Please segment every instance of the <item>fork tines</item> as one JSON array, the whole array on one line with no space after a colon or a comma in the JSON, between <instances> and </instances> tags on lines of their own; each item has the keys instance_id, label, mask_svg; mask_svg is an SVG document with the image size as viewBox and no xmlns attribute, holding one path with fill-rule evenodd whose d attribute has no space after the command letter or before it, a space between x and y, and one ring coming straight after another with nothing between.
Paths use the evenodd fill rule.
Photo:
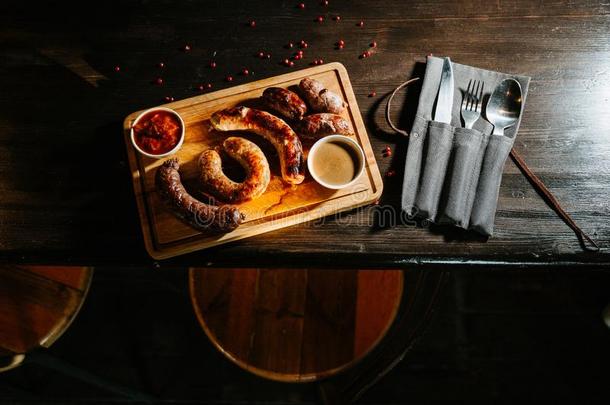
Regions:
<instances>
[{"instance_id":1,"label":"fork tines","mask_svg":"<svg viewBox=\"0 0 610 405\"><path fill-rule=\"evenodd\" d=\"M481 108L484 86L484 81L470 79L469 83L462 102L461 109L462 115L466 128L472 128L475 121L481 116Z\"/></svg>"},{"instance_id":2,"label":"fork tines","mask_svg":"<svg viewBox=\"0 0 610 405\"><path fill-rule=\"evenodd\" d=\"M465 99L464 100L466 103L466 108L475 111L479 111L481 103L483 91L484 83L478 80L472 80L472 78L469 82Z\"/></svg>"}]
</instances>

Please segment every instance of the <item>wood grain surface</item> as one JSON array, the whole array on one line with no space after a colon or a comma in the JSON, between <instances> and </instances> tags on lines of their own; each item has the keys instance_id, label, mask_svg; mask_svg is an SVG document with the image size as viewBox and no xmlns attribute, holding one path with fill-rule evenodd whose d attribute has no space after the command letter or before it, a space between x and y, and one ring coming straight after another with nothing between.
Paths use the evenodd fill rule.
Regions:
<instances>
[{"instance_id":1,"label":"wood grain surface","mask_svg":"<svg viewBox=\"0 0 610 405\"><path fill-rule=\"evenodd\" d=\"M255 199L237 205L245 217L244 223L230 233L201 232L177 218L159 197L155 181L156 171L166 159L153 159L137 153L131 142L131 127L142 111L130 114L124 121L124 134L145 245L150 255L156 259L164 259L245 238L367 205L378 200L382 192L383 183L346 70L341 64L333 63L306 69L163 105L180 114L185 124L185 140L180 150L171 156L178 158L181 165L181 179L195 197L200 197L201 188L197 183L200 171L197 164L200 154L207 149L217 148L227 138L227 134L212 130L209 117L217 111L241 105L266 110L259 99L265 89L270 87L295 88L304 77L315 79L342 98L348 106L342 115L350 124L353 134L349 136L360 145L364 153L365 167L363 174L352 186L339 190L331 190L317 184L305 168L305 181L298 185L288 185L282 180L277 154L268 142L258 136L250 134L249 138L264 150L271 167L271 180L265 192ZM305 157L313 143L303 143ZM249 136L241 131L238 136Z\"/></svg>"},{"instance_id":2,"label":"wood grain surface","mask_svg":"<svg viewBox=\"0 0 610 405\"><path fill-rule=\"evenodd\" d=\"M190 294L197 317L205 332L215 346L232 361L246 370L267 378L281 381L304 382L325 378L346 370L357 363L378 344L395 319L403 294L403 275L401 270L339 270L335 271L317 270L260 269L192 268L189 273Z\"/></svg>"},{"instance_id":3,"label":"wood grain surface","mask_svg":"<svg viewBox=\"0 0 610 405\"><path fill-rule=\"evenodd\" d=\"M12 266L0 266L0 353L6 354L10 353L17 354L25 353L37 347L49 347L67 329L83 303L90 284L93 270L89 268L72 267Z\"/></svg>"},{"instance_id":4,"label":"wood grain surface","mask_svg":"<svg viewBox=\"0 0 610 405\"><path fill-rule=\"evenodd\" d=\"M182 100L197 94L196 85L210 82L216 90L292 71L280 63L298 48L286 49L287 42L308 41L305 57L293 69L305 67L315 59L345 64L382 173L395 169L395 176L386 178L380 207L370 207L312 223L305 223L168 261L160 265L286 266L421 265L470 264L530 267L549 265L607 267L609 263L610 223L610 118L610 4L592 0L574 2L517 0L506 2L454 1L331 1L327 8L310 1L302 11L291 1L266 2L212 1L204 3L151 1L144 3L135 0L122 2L120 14L111 5L102 5L93 13L81 4L41 4L33 1L9 2L0 6L0 156L0 219L0 259L15 263L150 264L141 235L120 126L125 114L161 103L167 95ZM585 231L607 249L599 254L583 253L572 231L556 217L509 160L505 166L493 239L485 241L469 233L433 228L422 228L389 220L380 226L378 214L398 208L407 141L389 131L382 114L386 95L400 82L422 73L422 63L428 53L450 56L455 62L532 77L527 103L515 147ZM416 86L397 101L394 113L403 128L409 128L417 104ZM373 40L378 43L370 58L359 58ZM270 60L255 57L260 49L273 55ZM391 158L381 156L386 144L394 150ZM337 51L334 44L343 38L346 47ZM162 87L151 83L158 77L165 79ZM252 73L247 76L238 74L244 66ZM223 79L230 74L235 78L230 84ZM324 16L323 23L313 22L318 15ZM218 64L214 70L208 66L212 59Z\"/></svg>"}]
</instances>

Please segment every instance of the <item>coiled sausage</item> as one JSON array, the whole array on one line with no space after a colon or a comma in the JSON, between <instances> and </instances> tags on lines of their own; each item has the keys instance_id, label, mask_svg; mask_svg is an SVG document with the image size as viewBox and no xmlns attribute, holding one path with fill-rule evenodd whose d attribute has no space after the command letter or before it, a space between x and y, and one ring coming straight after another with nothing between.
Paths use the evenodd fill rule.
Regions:
<instances>
[{"instance_id":1,"label":"coiled sausage","mask_svg":"<svg viewBox=\"0 0 610 405\"><path fill-rule=\"evenodd\" d=\"M229 137L223 143L223 149L229 156L237 161L246 171L246 179L242 182L235 182L227 177L222 170L222 158L216 150L210 149L203 152L199 157L200 179L205 189L218 199L231 203L247 201L259 196L264 193L270 181L270 171L268 162L262 150L254 143L239 137Z\"/></svg>"}]
</instances>

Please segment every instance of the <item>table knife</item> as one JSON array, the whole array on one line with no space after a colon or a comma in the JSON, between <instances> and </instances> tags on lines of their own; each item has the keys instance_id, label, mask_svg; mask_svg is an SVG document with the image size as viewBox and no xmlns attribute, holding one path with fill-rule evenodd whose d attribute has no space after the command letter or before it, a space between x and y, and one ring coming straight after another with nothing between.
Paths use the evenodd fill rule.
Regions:
<instances>
[{"instance_id":1,"label":"table knife","mask_svg":"<svg viewBox=\"0 0 610 405\"><path fill-rule=\"evenodd\" d=\"M446 57L444 59L438 93L437 102L435 110L434 118L436 122L451 123L454 90L454 83L452 65L450 58Z\"/></svg>"},{"instance_id":2,"label":"table knife","mask_svg":"<svg viewBox=\"0 0 610 405\"><path fill-rule=\"evenodd\" d=\"M452 66L449 58L444 58L436 105L434 113L434 122L429 123L427 139L428 144L423 171L420 188L416 198L415 205L419 211L418 215L430 221L435 222L441 194L452 144L452 131L451 122L454 90L454 84Z\"/></svg>"}]
</instances>

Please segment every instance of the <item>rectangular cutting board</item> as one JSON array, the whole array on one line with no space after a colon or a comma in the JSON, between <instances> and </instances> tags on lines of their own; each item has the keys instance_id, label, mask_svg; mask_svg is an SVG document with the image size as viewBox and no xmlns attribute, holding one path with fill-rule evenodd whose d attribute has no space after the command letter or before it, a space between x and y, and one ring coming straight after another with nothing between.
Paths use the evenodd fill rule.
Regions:
<instances>
[{"instance_id":1,"label":"rectangular cutting board","mask_svg":"<svg viewBox=\"0 0 610 405\"><path fill-rule=\"evenodd\" d=\"M154 179L156 170L167 158L154 159L143 156L133 148L130 138L130 128L133 121L141 111L130 114L124 121L124 135L133 183L146 249L154 259L164 259L241 239L341 212L369 204L377 200L382 192L383 183L353 91L346 69L341 63L331 63L269 78L163 105L178 112L184 120L186 128L184 144L174 156L179 158L181 177L191 195L197 197L197 160L202 150L219 145L228 135L210 130L209 117L217 110L242 105L257 108L257 100L265 89L273 86L293 89L305 77L310 77L321 82L329 89L341 95L348 105L342 116L350 121L354 134L354 138L364 150L366 162L364 173L354 185L342 190L329 190L317 184L307 172L304 183L292 186L282 182L277 155L262 138L248 134L240 134L257 143L265 152L270 164L272 179L265 193L256 199L237 205L247 217L238 228L226 234L202 233L177 218L161 200L156 192Z\"/></svg>"}]
</instances>

